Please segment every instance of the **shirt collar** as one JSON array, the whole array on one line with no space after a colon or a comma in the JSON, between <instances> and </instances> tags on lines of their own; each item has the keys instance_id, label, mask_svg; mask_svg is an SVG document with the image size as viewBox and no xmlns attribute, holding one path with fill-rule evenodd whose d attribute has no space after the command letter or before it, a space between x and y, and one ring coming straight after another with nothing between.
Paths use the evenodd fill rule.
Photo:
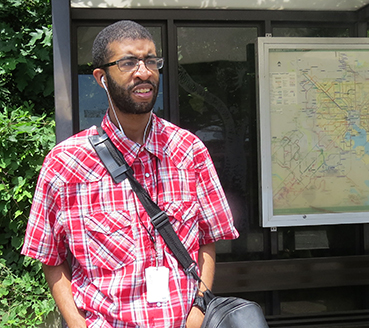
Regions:
<instances>
[{"instance_id":1,"label":"shirt collar","mask_svg":"<svg viewBox=\"0 0 369 328\"><path fill-rule=\"evenodd\" d=\"M134 142L127 137L119 128L114 125L109 116L108 111L104 117L101 126L118 149L120 151L123 153L128 165L131 166L133 162L142 148L144 148L149 152L156 156L160 161L163 159L164 147L165 141L162 135L164 126L160 119L154 113L152 116L152 125L147 139L142 147L139 143Z\"/></svg>"}]
</instances>

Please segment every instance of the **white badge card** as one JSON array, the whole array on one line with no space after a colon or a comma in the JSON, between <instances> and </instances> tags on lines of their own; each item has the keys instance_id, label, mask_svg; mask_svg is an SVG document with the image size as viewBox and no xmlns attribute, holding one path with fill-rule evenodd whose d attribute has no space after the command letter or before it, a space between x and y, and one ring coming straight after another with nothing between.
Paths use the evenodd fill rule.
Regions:
<instances>
[{"instance_id":1,"label":"white badge card","mask_svg":"<svg viewBox=\"0 0 369 328\"><path fill-rule=\"evenodd\" d=\"M166 302L169 298L169 268L161 266L157 267L149 267L145 269L146 282L147 286L147 300L149 303L162 302Z\"/></svg>"}]
</instances>

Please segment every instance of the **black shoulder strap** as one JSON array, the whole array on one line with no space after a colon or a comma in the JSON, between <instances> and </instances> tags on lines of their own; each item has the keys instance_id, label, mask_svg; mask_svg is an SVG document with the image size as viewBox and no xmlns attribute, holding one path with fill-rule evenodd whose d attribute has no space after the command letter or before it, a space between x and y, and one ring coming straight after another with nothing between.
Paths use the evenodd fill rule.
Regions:
<instances>
[{"instance_id":1,"label":"black shoulder strap","mask_svg":"<svg viewBox=\"0 0 369 328\"><path fill-rule=\"evenodd\" d=\"M192 259L173 228L166 213L160 209L156 203L152 200L150 196L137 180L133 177L133 171L126 162L123 155L116 147L101 127L98 127L99 135L95 135L89 136L89 140L94 149L112 177L115 183L119 183L128 178L132 188L150 217L153 225L158 231L184 269L187 274L191 274L197 281L201 281L196 271L196 262Z\"/></svg>"},{"instance_id":2,"label":"black shoulder strap","mask_svg":"<svg viewBox=\"0 0 369 328\"><path fill-rule=\"evenodd\" d=\"M130 171L132 174L132 171L124 159L123 155L121 154L111 141L107 134L106 134L100 126L98 128L99 135L93 135L89 136L89 140L96 152L111 176L112 176L114 182L118 184L128 177L127 173Z\"/></svg>"}]
</instances>

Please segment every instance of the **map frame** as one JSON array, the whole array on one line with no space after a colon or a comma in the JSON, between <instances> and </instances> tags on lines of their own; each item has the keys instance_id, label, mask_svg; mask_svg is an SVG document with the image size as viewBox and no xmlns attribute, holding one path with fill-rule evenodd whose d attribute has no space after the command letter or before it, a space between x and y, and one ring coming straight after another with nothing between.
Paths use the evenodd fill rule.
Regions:
<instances>
[{"instance_id":1,"label":"map frame","mask_svg":"<svg viewBox=\"0 0 369 328\"><path fill-rule=\"evenodd\" d=\"M270 66L270 61L275 53L284 51L293 52L297 55L303 51L330 51L334 52L347 50L353 53L365 51L368 55L368 63L369 61L369 38L298 38L276 37L258 37L256 51L257 75L256 82L257 90L257 113L259 164L259 181L261 182L260 193L260 223L262 227L277 228L277 227L343 224L369 223L369 210L348 212L330 210L317 213L305 213L286 207L281 211L275 209L274 202L273 176L272 161L272 128L279 122L271 119L271 112L275 109L272 103L271 84L272 74ZM284 213L278 215L278 211Z\"/></svg>"}]
</instances>

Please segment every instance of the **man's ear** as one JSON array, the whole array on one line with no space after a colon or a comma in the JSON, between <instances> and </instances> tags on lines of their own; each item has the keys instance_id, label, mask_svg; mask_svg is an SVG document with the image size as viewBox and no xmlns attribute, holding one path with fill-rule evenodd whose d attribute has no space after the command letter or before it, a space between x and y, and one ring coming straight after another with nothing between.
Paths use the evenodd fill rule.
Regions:
<instances>
[{"instance_id":1,"label":"man's ear","mask_svg":"<svg viewBox=\"0 0 369 328\"><path fill-rule=\"evenodd\" d=\"M96 68L95 70L94 68L93 75L96 81L101 87L105 89L103 83L102 84L102 79L105 75L105 71L104 70L100 68ZM106 81L105 82L106 84Z\"/></svg>"}]
</instances>

